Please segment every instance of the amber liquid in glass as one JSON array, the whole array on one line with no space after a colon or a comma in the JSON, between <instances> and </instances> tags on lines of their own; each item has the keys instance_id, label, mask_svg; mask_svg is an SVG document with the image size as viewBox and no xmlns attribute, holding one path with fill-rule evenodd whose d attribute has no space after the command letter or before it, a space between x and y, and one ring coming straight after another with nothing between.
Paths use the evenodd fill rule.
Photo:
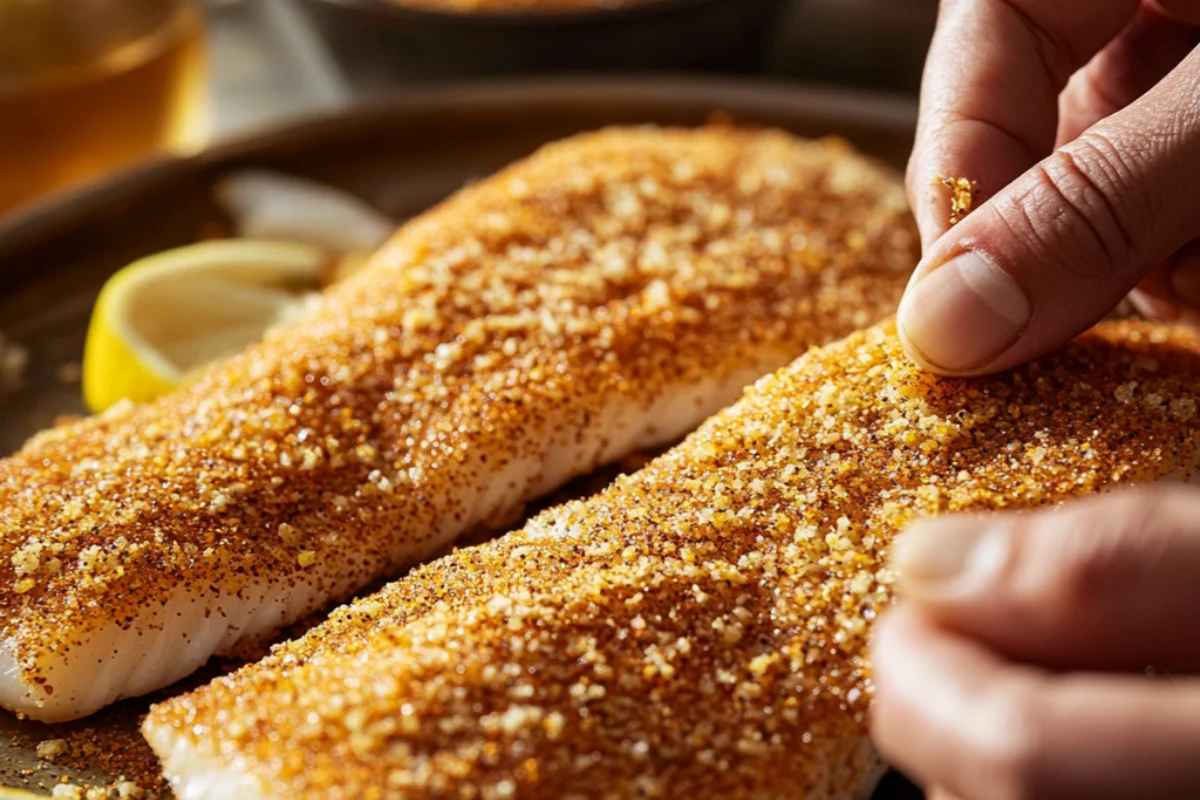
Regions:
<instances>
[{"instance_id":1,"label":"amber liquid in glass","mask_svg":"<svg viewBox=\"0 0 1200 800\"><path fill-rule=\"evenodd\" d=\"M0 0L0 218L18 204L160 151L190 149L200 144L206 127L203 76L203 30L199 14L190 3L165 0Z\"/></svg>"}]
</instances>

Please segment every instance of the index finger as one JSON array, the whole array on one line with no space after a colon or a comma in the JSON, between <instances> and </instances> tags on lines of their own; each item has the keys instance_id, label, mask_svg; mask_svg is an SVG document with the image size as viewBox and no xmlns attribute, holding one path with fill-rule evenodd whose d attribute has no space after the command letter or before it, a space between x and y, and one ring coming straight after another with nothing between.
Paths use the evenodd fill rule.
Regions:
<instances>
[{"instance_id":1,"label":"index finger","mask_svg":"<svg viewBox=\"0 0 1200 800\"><path fill-rule=\"evenodd\" d=\"M1193 678L1153 681L1139 675L1056 673L1006 661L976 642L947 632L911 606L901 604L877 623L872 647L874 694L871 734L884 757L913 777L942 788L944 794L987 800L1003 798L1194 798L1200 775L1195 755L1200 736L1200 682Z\"/></svg>"},{"instance_id":2,"label":"index finger","mask_svg":"<svg viewBox=\"0 0 1200 800\"><path fill-rule=\"evenodd\" d=\"M948 206L938 177L965 177L976 181L982 197L992 196L1050 152L1055 144L1059 95L1072 74L1121 31L1137 11L1139 0L1101 0L1047 3L1036 0L943 0L923 79L917 139L908 170L909 196L926 248L949 228Z\"/></svg>"}]
</instances>

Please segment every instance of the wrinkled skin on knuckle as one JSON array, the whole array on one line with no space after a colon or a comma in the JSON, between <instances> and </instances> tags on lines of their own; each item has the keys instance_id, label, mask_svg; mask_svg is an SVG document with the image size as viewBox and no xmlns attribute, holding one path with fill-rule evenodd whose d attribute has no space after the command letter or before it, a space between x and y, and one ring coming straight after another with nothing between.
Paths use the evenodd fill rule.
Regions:
<instances>
[{"instance_id":1,"label":"wrinkled skin on knuckle","mask_svg":"<svg viewBox=\"0 0 1200 800\"><path fill-rule=\"evenodd\" d=\"M1194 140L1197 129L1197 123L1200 119L1200 105L1195 100L1200 93L1200 53L1193 49L1192 55L1179 65L1175 74L1177 80L1166 81L1154 90L1161 108L1171 113L1160 114L1157 125L1182 136L1188 140ZM1142 127L1146 127L1145 121L1141 119ZM1200 14L1200 3L1196 9Z\"/></svg>"},{"instance_id":2,"label":"wrinkled skin on knuckle","mask_svg":"<svg viewBox=\"0 0 1200 800\"><path fill-rule=\"evenodd\" d=\"M1055 188L1038 175L1037 180L1026 179L1017 191L999 197L993 204L997 221L989 232L998 242L996 249L1009 254L1011 260L1022 261L1050 274L1067 274L1083 281L1107 280L1111 276L1112 268L1103 257L1103 252L1093 248L1081 254L1076 232L1076 214L1062 199ZM1089 241L1083 239L1082 244L1092 245Z\"/></svg>"},{"instance_id":3,"label":"wrinkled skin on knuckle","mask_svg":"<svg viewBox=\"0 0 1200 800\"><path fill-rule=\"evenodd\" d=\"M1083 282L1113 280L1132 270L1139 258L1137 245L1131 234L1132 228L1119 199L1125 168L1114 166L1109 158L1080 139L1068 148L1061 149L1032 169L1007 196L995 203L997 213L1020 250L1033 262Z\"/></svg>"},{"instance_id":4,"label":"wrinkled skin on knuckle","mask_svg":"<svg viewBox=\"0 0 1200 800\"><path fill-rule=\"evenodd\" d=\"M1194 201L1196 177L1200 175L1200 49L1197 49L1167 78L1136 103L1115 114L1102 124L1084 133L1080 139L1106 158L1104 163L1118 171L1119 188L1131 229L1135 230L1148 251L1154 243L1172 243L1176 247L1200 234L1200 211ZM1166 258L1171 247L1164 252L1157 251L1146 254L1156 258Z\"/></svg>"},{"instance_id":5,"label":"wrinkled skin on knuckle","mask_svg":"<svg viewBox=\"0 0 1200 800\"><path fill-rule=\"evenodd\" d=\"M1150 131L1131 136L1118 131L1114 134L1102 128L1094 128L1085 132L1060 150L1076 169L1081 185L1088 188L1086 195L1095 220L1108 221L1108 230L1122 238L1110 244L1115 249L1122 250L1125 260L1137 260L1144 257L1145 242L1154 238L1154 229L1164 210L1159 207L1158 192L1147 190L1146 181L1152 174L1164 148L1158 133Z\"/></svg>"}]
</instances>

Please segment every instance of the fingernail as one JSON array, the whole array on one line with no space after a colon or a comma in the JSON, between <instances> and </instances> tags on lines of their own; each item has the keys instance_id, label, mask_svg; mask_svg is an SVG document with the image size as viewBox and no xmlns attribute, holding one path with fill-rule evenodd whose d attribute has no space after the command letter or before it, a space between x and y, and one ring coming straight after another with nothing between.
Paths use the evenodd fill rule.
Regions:
<instances>
[{"instance_id":1,"label":"fingernail","mask_svg":"<svg viewBox=\"0 0 1200 800\"><path fill-rule=\"evenodd\" d=\"M1200 262L1188 259L1171 273L1170 279L1173 292L1177 295L1180 300L1191 306L1200 308Z\"/></svg>"},{"instance_id":2,"label":"fingernail","mask_svg":"<svg viewBox=\"0 0 1200 800\"><path fill-rule=\"evenodd\" d=\"M1018 284L1005 272L977 253L969 251L961 254L933 270L909 289L900 306L898 317L901 333L917 359L938 370L954 373L967 371L987 364L1008 349L1027 327L1032 316L1031 303Z\"/></svg>"},{"instance_id":3,"label":"fingernail","mask_svg":"<svg viewBox=\"0 0 1200 800\"><path fill-rule=\"evenodd\" d=\"M967 517L932 520L916 524L898 538L891 548L891 568L898 573L901 593L908 597L944 599L970 595L981 591L1004 565L1008 552L1008 540L1006 529L998 523Z\"/></svg>"}]
</instances>

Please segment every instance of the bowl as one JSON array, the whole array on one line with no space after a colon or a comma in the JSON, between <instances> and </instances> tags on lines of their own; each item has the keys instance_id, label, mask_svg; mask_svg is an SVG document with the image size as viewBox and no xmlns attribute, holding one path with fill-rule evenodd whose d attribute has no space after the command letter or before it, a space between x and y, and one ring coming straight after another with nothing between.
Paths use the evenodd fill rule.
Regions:
<instances>
[{"instance_id":1,"label":"bowl","mask_svg":"<svg viewBox=\"0 0 1200 800\"><path fill-rule=\"evenodd\" d=\"M763 69L775 24L787 0L649 0L625 6L582 11L534 13L453 13L410 8L388 0L296 0L356 87L374 90L392 88L407 81L554 72L702 71L749 74Z\"/></svg>"}]
</instances>

